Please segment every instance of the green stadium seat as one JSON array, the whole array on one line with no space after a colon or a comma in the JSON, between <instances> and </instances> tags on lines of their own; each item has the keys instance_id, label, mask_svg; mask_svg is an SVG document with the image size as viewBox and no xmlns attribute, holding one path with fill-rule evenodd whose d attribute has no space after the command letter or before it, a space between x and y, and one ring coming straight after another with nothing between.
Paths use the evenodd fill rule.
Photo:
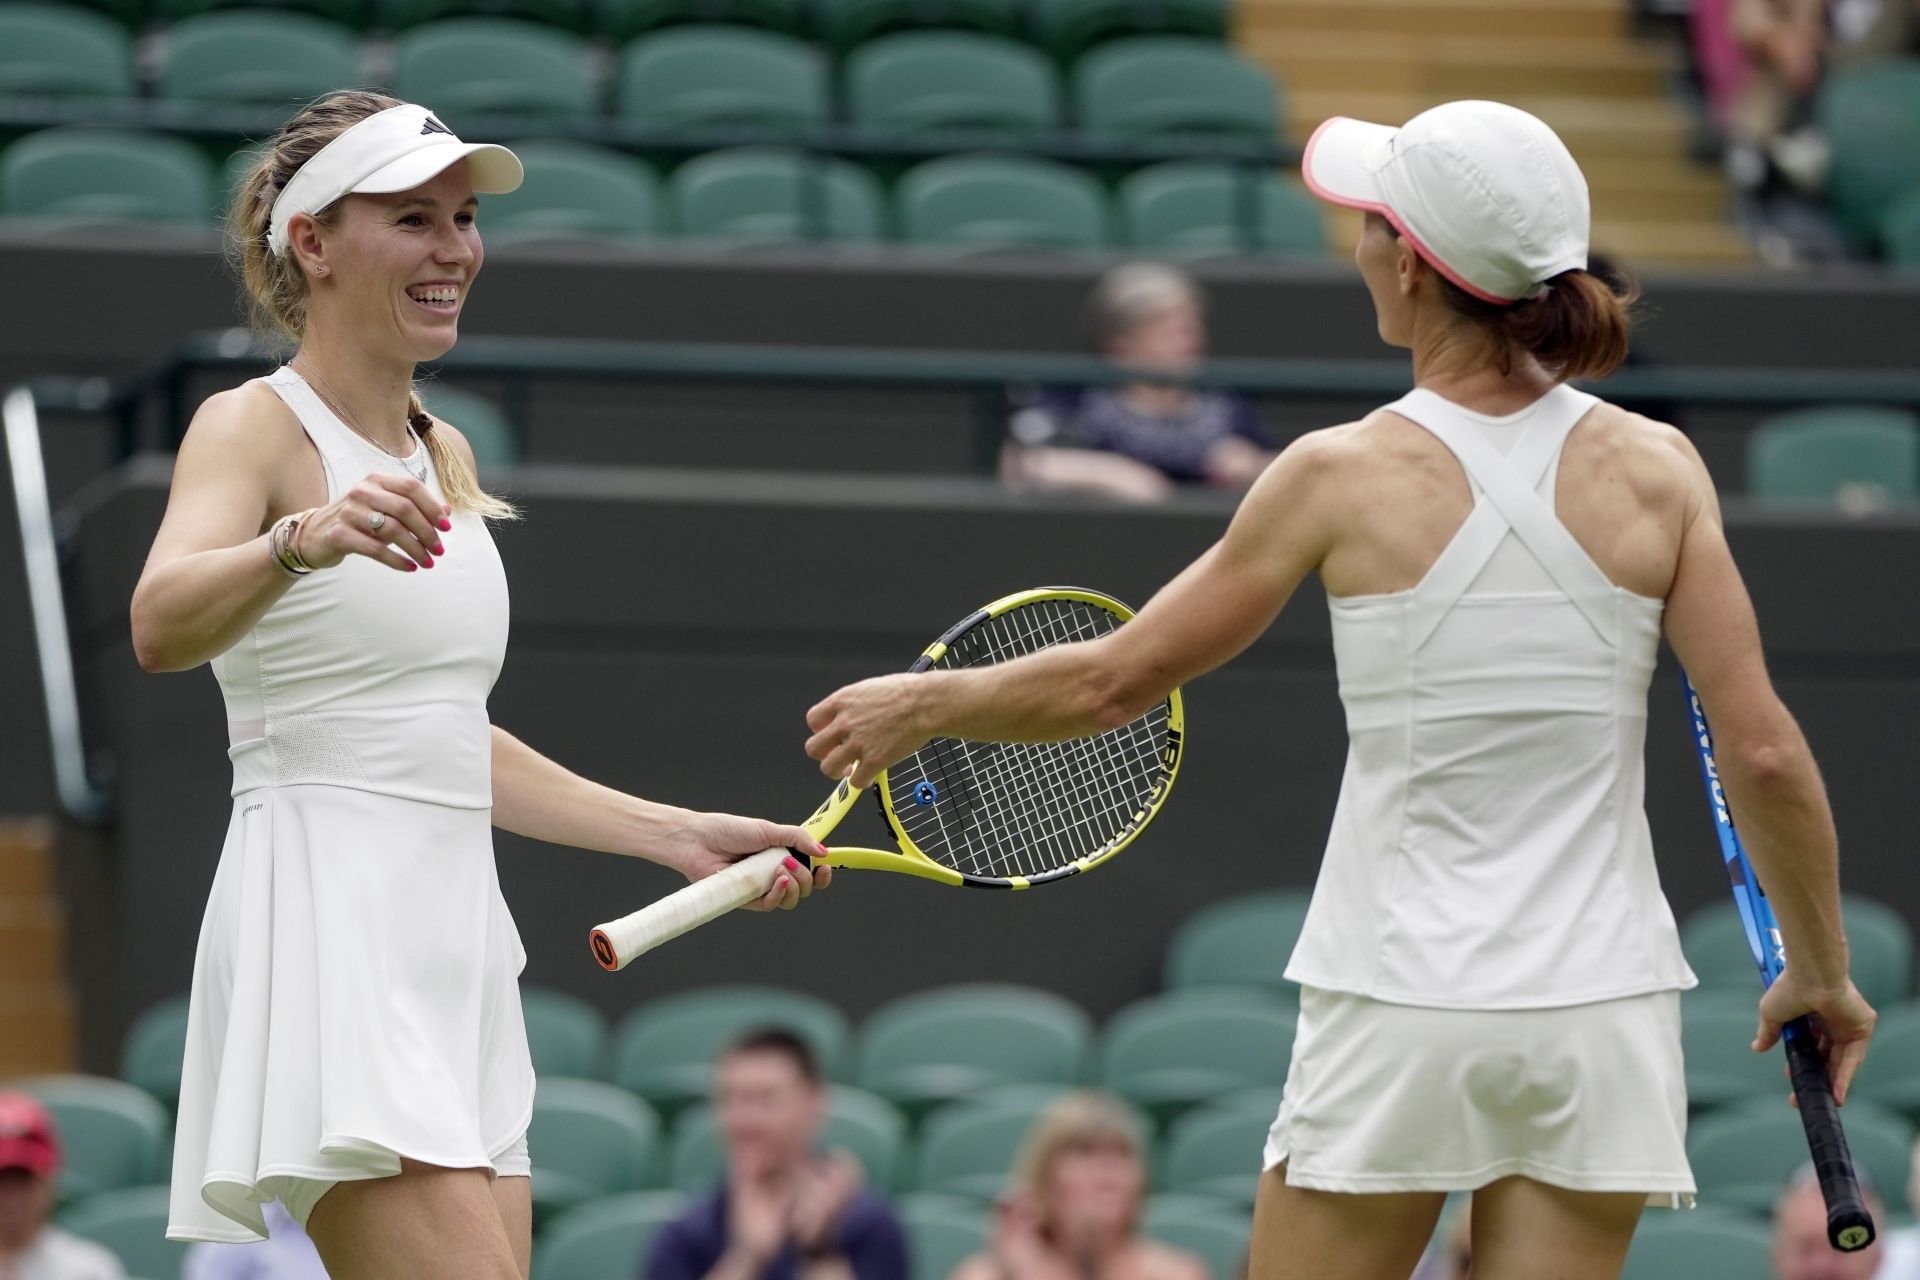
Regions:
<instances>
[{"instance_id":1,"label":"green stadium seat","mask_svg":"<svg viewBox=\"0 0 1920 1280\"><path fill-rule=\"evenodd\" d=\"M658 183L649 167L623 153L589 143L561 140L536 140L511 144L524 165L524 184L514 192L484 198L480 220L483 237L490 247L502 243L644 238L654 233L658 219Z\"/></svg>"},{"instance_id":2,"label":"green stadium seat","mask_svg":"<svg viewBox=\"0 0 1920 1280\"><path fill-rule=\"evenodd\" d=\"M1148 36L1112 42L1081 57L1072 70L1074 104L1082 128L1092 133L1135 137L1194 133L1255 135L1270 139L1277 135L1280 117L1277 88L1264 68L1245 55L1217 43L1196 37Z\"/></svg>"},{"instance_id":3,"label":"green stadium seat","mask_svg":"<svg viewBox=\"0 0 1920 1280\"><path fill-rule=\"evenodd\" d=\"M1250 1209L1256 1192L1265 1137L1277 1114L1277 1101L1264 1090L1243 1092L1202 1106L1184 1114L1172 1123L1156 1164L1159 1185L1169 1193L1207 1197L1213 1201Z\"/></svg>"},{"instance_id":4,"label":"green stadium seat","mask_svg":"<svg viewBox=\"0 0 1920 1280\"><path fill-rule=\"evenodd\" d=\"M1200 1196L1170 1194L1153 1196L1146 1204L1140 1223L1141 1235L1200 1257L1210 1275L1221 1280L1245 1274L1251 1222L1247 1205ZM1257 1141L1247 1181L1252 1182L1258 1167Z\"/></svg>"},{"instance_id":5,"label":"green stadium seat","mask_svg":"<svg viewBox=\"0 0 1920 1280\"><path fill-rule=\"evenodd\" d=\"M1920 271L1920 188L1892 202L1881 218L1881 239L1886 260L1896 269L1902 272Z\"/></svg>"},{"instance_id":6,"label":"green stadium seat","mask_svg":"<svg viewBox=\"0 0 1920 1280\"><path fill-rule=\"evenodd\" d=\"M1098 1074L1101 1084L1162 1118L1229 1091L1283 1083L1289 1067L1297 1014L1284 1004L1208 997L1192 998L1179 991L1135 1002L1115 1014L1102 1031Z\"/></svg>"},{"instance_id":7,"label":"green stadium seat","mask_svg":"<svg viewBox=\"0 0 1920 1280\"><path fill-rule=\"evenodd\" d=\"M919 1190L987 1202L995 1200L1006 1189L1016 1155L1045 1104L1037 1100L1029 1106L964 1101L950 1104L929 1114L922 1126L914 1186Z\"/></svg>"},{"instance_id":8,"label":"green stadium seat","mask_svg":"<svg viewBox=\"0 0 1920 1280\"><path fill-rule=\"evenodd\" d=\"M1675 1280L1684 1276L1717 1280L1770 1280L1775 1275L1770 1258L1770 1230L1757 1219L1702 1210L1690 1212L1646 1214L1635 1233L1622 1274L1622 1280Z\"/></svg>"},{"instance_id":9,"label":"green stadium seat","mask_svg":"<svg viewBox=\"0 0 1920 1280\"><path fill-rule=\"evenodd\" d=\"M296 106L362 79L360 49L352 32L342 24L306 14L262 10L211 12L183 19L166 31L157 89L164 98Z\"/></svg>"},{"instance_id":10,"label":"green stadium seat","mask_svg":"<svg viewBox=\"0 0 1920 1280\"><path fill-rule=\"evenodd\" d=\"M1867 1000L1877 1006L1896 1004L1910 995L1914 961L1913 929L1894 908L1859 894L1844 894L1843 915L1850 940L1852 978ZM1722 987L1751 994L1757 1003L1761 983L1736 908L1730 898L1693 911L1680 925L1680 939L1687 961L1705 987Z\"/></svg>"},{"instance_id":11,"label":"green stadium seat","mask_svg":"<svg viewBox=\"0 0 1920 1280\"><path fill-rule=\"evenodd\" d=\"M12 1081L8 1087L37 1097L52 1115L63 1148L58 1190L61 1201L71 1203L103 1192L148 1185L168 1172L162 1168L170 1119L161 1104L143 1090L122 1081L84 1075L47 1075Z\"/></svg>"},{"instance_id":12,"label":"green stadium seat","mask_svg":"<svg viewBox=\"0 0 1920 1280\"><path fill-rule=\"evenodd\" d=\"M102 14L58 3L0 3L0 95L131 96L135 93L132 44L125 30Z\"/></svg>"},{"instance_id":13,"label":"green stadium seat","mask_svg":"<svg viewBox=\"0 0 1920 1280\"><path fill-rule=\"evenodd\" d=\"M847 58L844 75L848 109L854 124L873 134L902 134L941 130L978 130L1029 134L1059 128L1062 109L1060 85L1054 68L1037 50L1003 37L965 32L921 31L885 36L859 47Z\"/></svg>"},{"instance_id":14,"label":"green stadium seat","mask_svg":"<svg viewBox=\"0 0 1920 1280\"><path fill-rule=\"evenodd\" d=\"M403 30L429 23L459 17L501 18L521 20L569 32L584 33L590 24L590 0L369 0L375 7L382 26L392 30Z\"/></svg>"},{"instance_id":15,"label":"green stadium seat","mask_svg":"<svg viewBox=\"0 0 1920 1280\"><path fill-rule=\"evenodd\" d=\"M57 1226L112 1250L129 1274L177 1278L189 1245L165 1239L170 1193L168 1185L145 1185L96 1193L60 1212Z\"/></svg>"},{"instance_id":16,"label":"green stadium seat","mask_svg":"<svg viewBox=\"0 0 1920 1280\"><path fill-rule=\"evenodd\" d=\"M1901 1004L1882 1007L1870 1051L1855 1078L1850 1098L1863 1098L1901 1113L1916 1124L1920 1124L1920 1051L1920 1001L1908 1001Z\"/></svg>"},{"instance_id":17,"label":"green stadium seat","mask_svg":"<svg viewBox=\"0 0 1920 1280\"><path fill-rule=\"evenodd\" d=\"M462 114L497 112L555 117L585 116L596 111L598 97L587 46L580 38L549 26L510 18L473 17L445 19L403 32L393 41L393 92L409 101L428 103L451 124Z\"/></svg>"},{"instance_id":18,"label":"green stadium seat","mask_svg":"<svg viewBox=\"0 0 1920 1280\"><path fill-rule=\"evenodd\" d=\"M803 34L808 26L808 7L804 0L601 0L596 13L598 29L618 43L666 26L688 23L757 27L791 35Z\"/></svg>"},{"instance_id":19,"label":"green stadium seat","mask_svg":"<svg viewBox=\"0 0 1920 1280\"><path fill-rule=\"evenodd\" d=\"M612 1081L667 1109L707 1097L712 1062L739 1035L768 1026L788 1028L811 1045L825 1077L839 1078L848 1038L847 1019L838 1009L824 1001L789 988L736 986L700 989L650 1002L623 1018L614 1035Z\"/></svg>"},{"instance_id":20,"label":"green stadium seat","mask_svg":"<svg viewBox=\"0 0 1920 1280\"><path fill-rule=\"evenodd\" d=\"M901 998L874 1012L861 1027L854 1078L861 1085L915 1112L997 1085L1028 1083L1073 1084L1082 1078L1091 1040L1091 1023L1079 1006L1052 993L1025 987L983 984L948 987Z\"/></svg>"},{"instance_id":21,"label":"green stadium seat","mask_svg":"<svg viewBox=\"0 0 1920 1280\"><path fill-rule=\"evenodd\" d=\"M534 1163L532 1190L536 1217L544 1222L559 1211L614 1193L638 1190L651 1186L658 1158L660 1120L652 1108L626 1090L594 1080L541 1076L538 1080L528 1143Z\"/></svg>"},{"instance_id":22,"label":"green stadium seat","mask_svg":"<svg viewBox=\"0 0 1920 1280\"><path fill-rule=\"evenodd\" d=\"M1702 1205L1766 1214L1793 1173L1810 1159L1801 1120L1783 1095L1729 1105L1692 1123L1686 1145ZM1898 1114L1861 1097L1851 1095L1842 1115L1849 1146L1857 1167L1873 1180L1886 1204L1904 1204L1915 1128Z\"/></svg>"},{"instance_id":23,"label":"green stadium seat","mask_svg":"<svg viewBox=\"0 0 1920 1280\"><path fill-rule=\"evenodd\" d=\"M632 41L620 54L616 98L618 113L627 119L663 127L753 126L764 129L804 129L824 124L830 115L830 100L826 63L817 50L799 39L767 30L700 25L674 28Z\"/></svg>"},{"instance_id":24,"label":"green stadium seat","mask_svg":"<svg viewBox=\"0 0 1920 1280\"><path fill-rule=\"evenodd\" d=\"M821 1142L828 1149L845 1149L861 1163L869 1185L884 1190L897 1186L904 1169L908 1142L906 1118L883 1098L849 1086L833 1086L829 1089ZM712 1105L700 1104L685 1109L675 1121L666 1180L676 1189L696 1194L710 1190L722 1179L724 1159Z\"/></svg>"},{"instance_id":25,"label":"green stadium seat","mask_svg":"<svg viewBox=\"0 0 1920 1280\"><path fill-rule=\"evenodd\" d=\"M686 1197L676 1192L644 1191L606 1197L574 1208L545 1224L535 1244L531 1270L532 1280L626 1280L640 1276L648 1248L658 1231L675 1220L687 1207Z\"/></svg>"},{"instance_id":26,"label":"green stadium seat","mask_svg":"<svg viewBox=\"0 0 1920 1280\"><path fill-rule=\"evenodd\" d=\"M1239 895L1208 905L1184 919L1174 932L1166 954L1163 983L1169 989L1221 986L1259 987L1291 993L1296 989L1281 977L1305 919L1310 897L1308 891L1278 890Z\"/></svg>"},{"instance_id":27,"label":"green stadium seat","mask_svg":"<svg viewBox=\"0 0 1920 1280\"><path fill-rule=\"evenodd\" d=\"M1035 40L1065 64L1096 44L1122 37L1150 34L1183 34L1223 40L1229 28L1228 0L1036 0L1030 12Z\"/></svg>"},{"instance_id":28,"label":"green stadium seat","mask_svg":"<svg viewBox=\"0 0 1920 1280\"><path fill-rule=\"evenodd\" d=\"M606 1020L595 1007L577 997L545 987L523 986L521 1000L535 1072L540 1079L555 1076L592 1080L604 1078L609 1030ZM429 384L428 409L444 420L469 431L458 416L441 415L436 408L445 392L437 384ZM487 463L481 462L483 473Z\"/></svg>"},{"instance_id":29,"label":"green stadium seat","mask_svg":"<svg viewBox=\"0 0 1920 1280\"><path fill-rule=\"evenodd\" d=\"M988 1248L987 1211L977 1200L932 1193L913 1193L900 1198L896 1206L908 1244L911 1280L947 1280L965 1259Z\"/></svg>"},{"instance_id":30,"label":"green stadium seat","mask_svg":"<svg viewBox=\"0 0 1920 1280\"><path fill-rule=\"evenodd\" d=\"M477 394L447 387L433 379L419 384L423 406L429 413L459 430L468 439L483 483L496 470L516 466L520 457L518 431L502 409L493 401Z\"/></svg>"},{"instance_id":31,"label":"green stadium seat","mask_svg":"<svg viewBox=\"0 0 1920 1280\"><path fill-rule=\"evenodd\" d=\"M899 179L895 195L901 239L918 245L969 248L1002 248L1097 249L1109 243L1108 199L1096 181L1085 172L1053 161L1030 157L983 154L964 154L929 160L912 168Z\"/></svg>"},{"instance_id":32,"label":"green stadium seat","mask_svg":"<svg viewBox=\"0 0 1920 1280\"><path fill-rule=\"evenodd\" d=\"M821 0L815 11L815 22L821 36L836 50L847 51L886 33L912 29L963 29L1013 37L1020 31L1020 12L1013 0Z\"/></svg>"},{"instance_id":33,"label":"green stadium seat","mask_svg":"<svg viewBox=\"0 0 1920 1280\"><path fill-rule=\"evenodd\" d=\"M37 131L0 153L0 216L59 220L63 226L139 223L210 225L216 202L211 164L197 149L179 138L141 132L74 126Z\"/></svg>"},{"instance_id":34,"label":"green stadium seat","mask_svg":"<svg viewBox=\"0 0 1920 1280\"><path fill-rule=\"evenodd\" d=\"M1727 987L1702 987L1682 995L1682 1042L1689 1109L1696 1113L1728 1103L1754 1098L1784 1100L1789 1091L1783 1053L1755 1054L1749 1046L1757 1024L1756 1007L1760 992L1757 976L1744 990Z\"/></svg>"},{"instance_id":35,"label":"green stadium seat","mask_svg":"<svg viewBox=\"0 0 1920 1280\"><path fill-rule=\"evenodd\" d=\"M374 20L374 0L151 0L153 16L170 23L207 12L225 9L272 10L291 10L305 12L359 29L367 28ZM115 4L143 5L147 0L110 0ZM347 87L336 83L332 88Z\"/></svg>"},{"instance_id":36,"label":"green stadium seat","mask_svg":"<svg viewBox=\"0 0 1920 1280\"><path fill-rule=\"evenodd\" d=\"M1920 190L1920 58L1898 58L1834 72L1824 82L1816 108L1816 118L1832 149L1827 185L1828 200L1837 222L1859 250L1874 249L1881 217L1895 200Z\"/></svg>"},{"instance_id":37,"label":"green stadium seat","mask_svg":"<svg viewBox=\"0 0 1920 1280\"><path fill-rule=\"evenodd\" d=\"M781 148L742 147L706 153L681 165L667 181L667 197L674 221L681 235L726 241L738 245L781 244L813 240L860 243L884 238L884 202L878 182L869 172L847 161Z\"/></svg>"},{"instance_id":38,"label":"green stadium seat","mask_svg":"<svg viewBox=\"0 0 1920 1280\"><path fill-rule=\"evenodd\" d=\"M187 1033L189 1004L185 995L164 1000L150 1007L138 1017L128 1031L122 1043L119 1073L122 1080L146 1092L170 1108L177 1105Z\"/></svg>"},{"instance_id":39,"label":"green stadium seat","mask_svg":"<svg viewBox=\"0 0 1920 1280\"><path fill-rule=\"evenodd\" d=\"M1775 501L1833 503L1850 490L1864 494L1873 503L1908 503L1920 501L1920 417L1907 410L1867 406L1837 406L1793 411L1772 416L1755 429L1748 444L1748 491L1756 497Z\"/></svg>"},{"instance_id":40,"label":"green stadium seat","mask_svg":"<svg viewBox=\"0 0 1920 1280\"><path fill-rule=\"evenodd\" d=\"M1320 206L1297 178L1213 161L1175 161L1149 166L1128 176L1119 184L1118 199L1129 245L1137 249L1182 255L1266 254L1318 258L1326 256L1326 231Z\"/></svg>"}]
</instances>

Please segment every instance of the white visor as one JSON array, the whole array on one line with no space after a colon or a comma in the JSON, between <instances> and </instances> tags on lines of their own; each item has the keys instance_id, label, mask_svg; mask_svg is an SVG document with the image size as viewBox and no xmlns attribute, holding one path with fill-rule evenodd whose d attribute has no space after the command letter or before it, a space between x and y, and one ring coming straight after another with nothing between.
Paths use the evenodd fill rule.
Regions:
<instances>
[{"instance_id":1,"label":"white visor","mask_svg":"<svg viewBox=\"0 0 1920 1280\"><path fill-rule=\"evenodd\" d=\"M287 224L295 213L315 214L349 193L379 194L406 191L427 182L461 159L468 160L468 173L476 193L499 194L516 190L524 175L518 158L503 145L463 143L425 107L408 103L378 112L345 130L298 169L276 198L270 217L268 241L272 253L284 253L288 247Z\"/></svg>"},{"instance_id":2,"label":"white visor","mask_svg":"<svg viewBox=\"0 0 1920 1280\"><path fill-rule=\"evenodd\" d=\"M1383 215L1440 274L1470 294L1487 301L1506 303L1538 295L1542 284L1561 272L1587 267L1590 205L1586 181L1561 140L1539 118L1502 103L1460 100L1432 108L1396 128L1336 116L1324 122L1308 142L1302 162L1303 177L1312 192L1334 203Z\"/></svg>"}]
</instances>

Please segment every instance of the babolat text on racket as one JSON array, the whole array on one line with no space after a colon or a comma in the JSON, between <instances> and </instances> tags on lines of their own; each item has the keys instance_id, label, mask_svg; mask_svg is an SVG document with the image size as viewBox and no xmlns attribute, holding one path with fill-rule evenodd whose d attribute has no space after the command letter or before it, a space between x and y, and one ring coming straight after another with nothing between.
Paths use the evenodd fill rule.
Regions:
<instances>
[{"instance_id":1,"label":"babolat text on racket","mask_svg":"<svg viewBox=\"0 0 1920 1280\"><path fill-rule=\"evenodd\" d=\"M1163 806L1180 766L1183 729L1182 696L1177 690L1129 724L1085 737L1050 743L1007 743L938 738L876 777L873 791L897 849L835 847L813 864L910 874L948 886L1015 890L1053 883L1099 866L1133 842ZM925 650L909 669L914 672L982 666L1110 633L1133 616L1125 605L1096 591L1057 586L1023 591L997 599L958 622ZM602 924L590 936L595 957L607 970L619 970L645 951L758 898L790 850L769 848L627 916ZM809 835L822 842L854 805L859 793L843 779L804 825Z\"/></svg>"}]
</instances>

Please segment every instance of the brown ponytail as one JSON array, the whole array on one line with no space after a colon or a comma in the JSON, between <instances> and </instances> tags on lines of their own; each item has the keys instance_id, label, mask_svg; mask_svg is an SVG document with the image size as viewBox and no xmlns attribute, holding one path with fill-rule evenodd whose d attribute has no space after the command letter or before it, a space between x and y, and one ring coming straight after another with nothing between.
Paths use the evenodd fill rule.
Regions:
<instances>
[{"instance_id":1,"label":"brown ponytail","mask_svg":"<svg viewBox=\"0 0 1920 1280\"><path fill-rule=\"evenodd\" d=\"M324 96L296 113L260 151L259 158L236 189L227 215L228 253L242 280L248 299L253 327L265 337L301 341L307 321L308 282L289 253L274 255L268 241L272 205L295 172L330 142L363 119L403 103L398 99L375 91L346 90ZM428 450L450 506L491 519L514 519L518 513L512 505L482 489L472 467L450 442L436 437L416 390L410 392L408 412L412 427ZM339 201L311 215L318 224L331 228L338 215Z\"/></svg>"},{"instance_id":2,"label":"brown ponytail","mask_svg":"<svg viewBox=\"0 0 1920 1280\"><path fill-rule=\"evenodd\" d=\"M1616 273L1617 286L1586 270L1574 269L1549 279L1544 296L1508 304L1491 303L1471 296L1446 280L1439 281L1451 311L1501 336L1507 352L1517 347L1532 354L1544 368L1562 380L1603 377L1622 364L1628 353L1632 304L1640 298L1637 283Z\"/></svg>"}]
</instances>

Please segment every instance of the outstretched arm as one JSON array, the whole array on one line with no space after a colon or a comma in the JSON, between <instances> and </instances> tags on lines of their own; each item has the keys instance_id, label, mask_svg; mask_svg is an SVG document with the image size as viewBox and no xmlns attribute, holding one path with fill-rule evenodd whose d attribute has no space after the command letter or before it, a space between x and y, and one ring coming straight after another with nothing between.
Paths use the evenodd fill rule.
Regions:
<instances>
[{"instance_id":1,"label":"outstretched arm","mask_svg":"<svg viewBox=\"0 0 1920 1280\"><path fill-rule=\"evenodd\" d=\"M792 847L808 854L825 854L825 847L797 827L727 814L702 813L641 799L591 781L566 769L495 725L492 730L493 825L533 839L590 850L641 857L678 870L692 882L714 873L741 857L772 847ZM755 907L789 906L831 880L830 868L810 870L805 859L792 859Z\"/></svg>"},{"instance_id":2,"label":"outstretched arm","mask_svg":"<svg viewBox=\"0 0 1920 1280\"><path fill-rule=\"evenodd\" d=\"M1284 452L1253 487L1223 538L1152 598L1132 622L1097 640L1060 645L1014 661L970 670L878 677L839 689L808 712L808 751L829 778L851 776L858 787L935 736L1002 741L1049 741L1084 736L1128 723L1188 679L1212 670L1242 651L1267 628L1306 575L1322 561L1331 537L1325 479L1332 461L1325 440L1310 434Z\"/></svg>"}]
</instances>

